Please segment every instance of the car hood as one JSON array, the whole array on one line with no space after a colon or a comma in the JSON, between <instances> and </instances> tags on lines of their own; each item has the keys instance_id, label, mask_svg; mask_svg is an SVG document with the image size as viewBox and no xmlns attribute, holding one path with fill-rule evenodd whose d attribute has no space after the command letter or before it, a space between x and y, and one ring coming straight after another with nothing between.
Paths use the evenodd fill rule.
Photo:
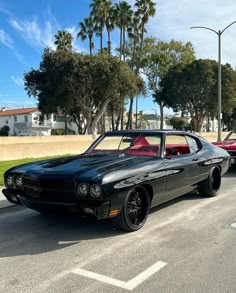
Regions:
<instances>
[{"instance_id":1,"label":"car hood","mask_svg":"<svg viewBox=\"0 0 236 293\"><path fill-rule=\"evenodd\" d=\"M143 156L134 156L122 154L101 153L97 154L85 154L77 156L72 156L60 158L41 161L14 167L8 171L27 174L34 176L40 176L60 175L69 176L73 174L81 178L84 177L84 179L93 179L108 173L109 172L117 170L150 161L153 157Z\"/></svg>"}]
</instances>

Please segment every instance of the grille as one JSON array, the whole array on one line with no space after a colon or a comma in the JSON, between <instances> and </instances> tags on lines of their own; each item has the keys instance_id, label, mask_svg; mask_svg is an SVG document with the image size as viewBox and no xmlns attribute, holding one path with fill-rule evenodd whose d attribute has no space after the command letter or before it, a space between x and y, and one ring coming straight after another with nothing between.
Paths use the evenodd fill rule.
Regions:
<instances>
[{"instance_id":1,"label":"grille","mask_svg":"<svg viewBox=\"0 0 236 293\"><path fill-rule=\"evenodd\" d=\"M64 175L62 179L60 176L57 176L49 178L44 178L24 177L23 180L24 190L23 190L25 197L51 202L71 202L77 200L74 190L74 183L72 178L65 178Z\"/></svg>"},{"instance_id":2,"label":"grille","mask_svg":"<svg viewBox=\"0 0 236 293\"><path fill-rule=\"evenodd\" d=\"M25 195L31 197L35 198L39 198L42 191L42 188L40 186L40 181L36 179L32 178L30 178L26 177L25 179L24 177L23 183L24 187L24 191Z\"/></svg>"}]
</instances>

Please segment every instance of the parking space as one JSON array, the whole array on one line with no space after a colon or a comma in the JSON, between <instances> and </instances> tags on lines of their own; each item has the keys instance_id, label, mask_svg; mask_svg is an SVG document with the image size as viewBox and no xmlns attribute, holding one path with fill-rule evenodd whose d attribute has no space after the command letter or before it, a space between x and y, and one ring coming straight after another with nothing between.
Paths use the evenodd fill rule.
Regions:
<instances>
[{"instance_id":1,"label":"parking space","mask_svg":"<svg viewBox=\"0 0 236 293\"><path fill-rule=\"evenodd\" d=\"M212 292L233 292L236 287L235 273L236 269L236 250L235 246L236 236L235 175L233 170L223 178L223 185L219 196L212 198L202 198L195 194L189 194L152 210L144 227L135 233L126 233L116 230L109 224L97 221L91 217L81 219L74 215L56 217L52 216L46 217L25 208L6 213L6 209L0 210L0 276L0 292L12 293L65 292L75 293L88 292L100 293L111 292Z\"/></svg>"}]
</instances>

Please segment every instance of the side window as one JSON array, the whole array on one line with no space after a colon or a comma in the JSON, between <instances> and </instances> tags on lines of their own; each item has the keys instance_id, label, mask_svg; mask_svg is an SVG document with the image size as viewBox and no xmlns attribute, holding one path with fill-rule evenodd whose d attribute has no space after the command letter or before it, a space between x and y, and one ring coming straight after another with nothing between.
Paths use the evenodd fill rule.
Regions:
<instances>
[{"instance_id":1,"label":"side window","mask_svg":"<svg viewBox=\"0 0 236 293\"><path fill-rule=\"evenodd\" d=\"M198 141L194 138L190 136L186 136L186 139L188 143L189 147L191 153L195 153L199 151L201 147L200 148L200 143L198 143Z\"/></svg>"},{"instance_id":2,"label":"side window","mask_svg":"<svg viewBox=\"0 0 236 293\"><path fill-rule=\"evenodd\" d=\"M168 157L175 156L179 155L190 154L190 151L189 146L186 139L184 135L167 135L165 141L165 156Z\"/></svg>"}]
</instances>

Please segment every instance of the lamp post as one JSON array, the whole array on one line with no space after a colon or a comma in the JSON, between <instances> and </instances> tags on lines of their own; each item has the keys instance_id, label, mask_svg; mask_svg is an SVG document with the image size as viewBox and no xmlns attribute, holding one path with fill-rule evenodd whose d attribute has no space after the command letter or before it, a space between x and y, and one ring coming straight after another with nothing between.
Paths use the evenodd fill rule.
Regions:
<instances>
[{"instance_id":1,"label":"lamp post","mask_svg":"<svg viewBox=\"0 0 236 293\"><path fill-rule=\"evenodd\" d=\"M221 113L221 36L225 30L231 26L232 24L236 23L236 21L234 21L231 23L222 30L217 31L208 27L203 26L199 26L189 27L192 29L198 28L202 29L206 29L211 31L217 34L218 36L218 137L217 141L219 142L223 141L221 139L221 118L222 120Z\"/></svg>"}]
</instances>

